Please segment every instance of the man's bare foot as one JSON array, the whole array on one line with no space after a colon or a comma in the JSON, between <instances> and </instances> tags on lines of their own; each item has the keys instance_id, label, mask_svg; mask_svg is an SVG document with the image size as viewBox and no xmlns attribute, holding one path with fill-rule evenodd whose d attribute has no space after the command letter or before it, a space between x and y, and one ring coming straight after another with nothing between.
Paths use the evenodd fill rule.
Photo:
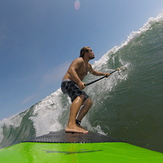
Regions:
<instances>
[{"instance_id":1,"label":"man's bare foot","mask_svg":"<svg viewBox=\"0 0 163 163\"><path fill-rule=\"evenodd\" d=\"M79 127L85 130L87 129L79 125L76 125Z\"/></svg>"},{"instance_id":2,"label":"man's bare foot","mask_svg":"<svg viewBox=\"0 0 163 163\"><path fill-rule=\"evenodd\" d=\"M65 131L68 132L73 132L84 133L88 133L88 131L86 131L86 130L82 128L77 126L78 125L71 125L73 126L67 125Z\"/></svg>"}]
</instances>

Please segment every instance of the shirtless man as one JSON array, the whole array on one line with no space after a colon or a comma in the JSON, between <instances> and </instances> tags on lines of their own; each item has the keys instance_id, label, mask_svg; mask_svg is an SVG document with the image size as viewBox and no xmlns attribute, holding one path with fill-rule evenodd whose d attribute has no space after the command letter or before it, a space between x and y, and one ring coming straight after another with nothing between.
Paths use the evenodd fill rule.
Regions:
<instances>
[{"instance_id":1,"label":"shirtless man","mask_svg":"<svg viewBox=\"0 0 163 163\"><path fill-rule=\"evenodd\" d=\"M90 63L88 63L90 60L95 58L94 54L91 48L89 47L83 47L80 51L80 57L76 59L72 62L65 75L63 78L63 80L61 86L62 92L68 94L68 95L71 99L72 103L70 109L70 113L68 123L65 129L66 132L73 132L88 133L88 131L87 131L80 126L81 121L83 118L85 116L92 105L92 101L89 97L83 90L85 87L85 83L83 82L82 81L87 74L88 72L94 75L99 76L107 76L111 75L108 73L104 73L96 71L93 69Z\"/></svg>"}]
</instances>

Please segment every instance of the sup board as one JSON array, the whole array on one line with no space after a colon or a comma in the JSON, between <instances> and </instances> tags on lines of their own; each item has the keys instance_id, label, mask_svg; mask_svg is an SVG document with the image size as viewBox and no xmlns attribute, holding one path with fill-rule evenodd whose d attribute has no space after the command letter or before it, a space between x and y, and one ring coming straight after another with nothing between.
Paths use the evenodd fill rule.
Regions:
<instances>
[{"instance_id":1,"label":"sup board","mask_svg":"<svg viewBox=\"0 0 163 163\"><path fill-rule=\"evenodd\" d=\"M155 151L150 150L133 145L126 142L120 141L101 134L90 131L86 134L80 133L67 133L63 130L55 132L51 132L45 135L40 136L33 139L16 144L6 148L0 149L0 163L60 163L87 163L91 162L98 163L105 163L107 162L114 163L163 163L163 154Z\"/></svg>"}]
</instances>

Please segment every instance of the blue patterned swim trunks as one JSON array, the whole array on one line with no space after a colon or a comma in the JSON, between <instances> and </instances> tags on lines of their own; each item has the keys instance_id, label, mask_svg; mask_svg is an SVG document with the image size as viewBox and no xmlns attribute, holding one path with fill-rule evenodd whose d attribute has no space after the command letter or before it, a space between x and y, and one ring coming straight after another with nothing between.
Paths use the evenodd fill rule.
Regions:
<instances>
[{"instance_id":1,"label":"blue patterned swim trunks","mask_svg":"<svg viewBox=\"0 0 163 163\"><path fill-rule=\"evenodd\" d=\"M78 85L74 82L68 79L64 79L62 82L61 87L62 92L66 94L68 94L68 95L71 99L72 103L76 98L77 97L81 95L84 95L84 101L88 98L90 97L83 91L79 89Z\"/></svg>"}]
</instances>

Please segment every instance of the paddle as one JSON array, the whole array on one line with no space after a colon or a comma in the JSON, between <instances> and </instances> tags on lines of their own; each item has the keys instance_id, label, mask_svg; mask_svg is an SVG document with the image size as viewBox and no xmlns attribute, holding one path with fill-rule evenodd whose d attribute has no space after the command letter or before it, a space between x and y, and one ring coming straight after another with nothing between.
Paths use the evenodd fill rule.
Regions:
<instances>
[{"instance_id":1,"label":"paddle","mask_svg":"<svg viewBox=\"0 0 163 163\"><path fill-rule=\"evenodd\" d=\"M92 84L104 78L107 78L107 76L102 76L102 77L95 80L91 82L85 84L85 86L91 85ZM116 72L117 71L119 71L123 69L123 67L119 68L118 68L111 72L110 75Z\"/></svg>"}]
</instances>

